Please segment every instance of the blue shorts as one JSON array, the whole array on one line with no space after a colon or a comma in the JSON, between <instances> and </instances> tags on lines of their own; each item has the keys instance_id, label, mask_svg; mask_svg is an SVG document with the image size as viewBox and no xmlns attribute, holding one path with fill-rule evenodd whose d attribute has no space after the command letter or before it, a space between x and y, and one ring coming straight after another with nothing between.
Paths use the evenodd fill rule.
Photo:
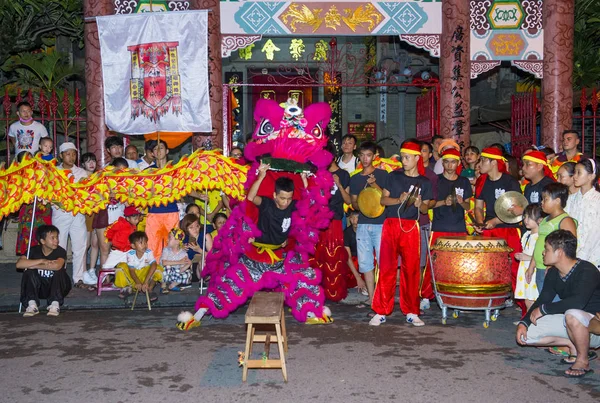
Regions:
<instances>
[{"instance_id":1,"label":"blue shorts","mask_svg":"<svg viewBox=\"0 0 600 403\"><path fill-rule=\"evenodd\" d=\"M379 262L380 254L380 248L383 224L358 224L356 233L357 249L357 255L360 273L367 273L374 270L374 257L373 252L375 251L377 262Z\"/></svg>"}]
</instances>

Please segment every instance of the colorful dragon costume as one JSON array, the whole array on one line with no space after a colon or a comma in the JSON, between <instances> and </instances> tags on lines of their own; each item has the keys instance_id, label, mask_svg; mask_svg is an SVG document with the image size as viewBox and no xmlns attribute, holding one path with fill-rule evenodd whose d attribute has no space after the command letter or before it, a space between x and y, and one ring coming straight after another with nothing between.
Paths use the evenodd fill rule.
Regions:
<instances>
[{"instance_id":1,"label":"colorful dragon costume","mask_svg":"<svg viewBox=\"0 0 600 403\"><path fill-rule=\"evenodd\" d=\"M282 261L274 262L265 254L259 255L253 250L252 240L261 234L256 224L258 210L251 202L245 201L235 207L227 221L216 237L211 251L207 256L202 276L211 276L206 295L200 297L196 304L196 310L203 310L218 318L223 318L243 304L256 292L262 289L273 289L284 292L286 303L297 320L303 322L325 323L330 322L329 311L324 305L325 295L321 286L322 273L309 266L309 256L313 254L321 230L328 226L332 216L328 206L333 180L328 168L334 156L323 149L327 142L325 130L331 115L330 106L325 103L315 103L303 110L290 100L284 109L272 100L260 99L257 104L254 115L257 126L251 142L245 148L245 158L252 162L245 188L247 192L256 179L259 161L271 161L271 167L257 194L262 197L273 197L275 179L286 176L295 182L294 198L296 202L296 210L292 214L292 224ZM185 330L200 324L190 313L182 313L178 318L177 328ZM292 172L306 171L310 167L315 174L309 177L307 190L302 186L300 175Z\"/></svg>"},{"instance_id":2,"label":"colorful dragon costume","mask_svg":"<svg viewBox=\"0 0 600 403\"><path fill-rule=\"evenodd\" d=\"M160 169L150 169L140 172L135 170L106 168L77 183L73 183L69 170L57 169L56 160L44 161L37 157L27 157L18 165L15 161L6 169L0 170L0 218L17 211L23 204L33 203L34 197L53 203L74 214L80 213L91 214L107 207L110 201L109 195L112 192L118 201L144 208L178 200L194 191L219 190L236 199L243 199L245 194L243 186L248 168L238 164L217 152L209 151L199 151L189 156L185 156L175 165L170 164Z\"/></svg>"}]
</instances>

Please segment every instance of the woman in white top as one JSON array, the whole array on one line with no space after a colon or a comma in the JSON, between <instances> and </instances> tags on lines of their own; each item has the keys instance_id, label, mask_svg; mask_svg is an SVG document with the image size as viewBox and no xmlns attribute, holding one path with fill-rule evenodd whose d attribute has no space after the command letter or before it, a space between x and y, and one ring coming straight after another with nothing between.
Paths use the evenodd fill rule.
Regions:
<instances>
[{"instance_id":1,"label":"woman in white top","mask_svg":"<svg viewBox=\"0 0 600 403\"><path fill-rule=\"evenodd\" d=\"M571 208L573 201L576 197L579 192L579 188L575 187L573 176L574 176L576 163L571 161L565 163L561 166L557 172L556 177L558 182L565 185L569 187L569 194L566 206L564 210L570 215L572 216L571 212Z\"/></svg>"},{"instance_id":2,"label":"woman in white top","mask_svg":"<svg viewBox=\"0 0 600 403\"><path fill-rule=\"evenodd\" d=\"M568 206L571 217L577 220L578 224L577 231L578 244L577 251L577 258L588 261L597 266L600 266L600 237L597 232L600 227L600 192L597 191L598 181L598 171L597 162L592 159L584 159L576 164L573 178L575 186L580 189L572 200L572 205Z\"/></svg>"}]
</instances>

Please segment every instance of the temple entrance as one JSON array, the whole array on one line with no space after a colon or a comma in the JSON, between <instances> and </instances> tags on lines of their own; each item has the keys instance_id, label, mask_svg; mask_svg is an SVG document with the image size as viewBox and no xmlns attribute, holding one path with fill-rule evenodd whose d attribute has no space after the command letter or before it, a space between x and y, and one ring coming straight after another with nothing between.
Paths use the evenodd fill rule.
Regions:
<instances>
[{"instance_id":1,"label":"temple entrance","mask_svg":"<svg viewBox=\"0 0 600 403\"><path fill-rule=\"evenodd\" d=\"M273 82L273 76L269 74L261 75L251 74L250 78L252 93L252 103L250 106L250 111L257 102L261 98L274 100L279 103L284 103L289 99L295 99L300 107L304 108L314 102L312 97L317 95L313 93L313 87L302 86L302 76L289 76L288 81L286 85L278 86L270 86Z\"/></svg>"}]
</instances>

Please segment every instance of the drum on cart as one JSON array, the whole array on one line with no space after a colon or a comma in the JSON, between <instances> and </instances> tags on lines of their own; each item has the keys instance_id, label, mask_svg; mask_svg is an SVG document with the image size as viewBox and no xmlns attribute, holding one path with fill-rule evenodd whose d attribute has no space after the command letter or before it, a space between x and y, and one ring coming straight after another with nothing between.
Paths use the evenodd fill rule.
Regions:
<instances>
[{"instance_id":1,"label":"drum on cart","mask_svg":"<svg viewBox=\"0 0 600 403\"><path fill-rule=\"evenodd\" d=\"M510 254L512 250L504 239L485 237L467 236L463 237L439 237L431 248L432 274L436 297L442 310L442 322L446 323L447 308L456 308L454 315L457 318L459 310L484 310L486 314L485 328L489 325L489 321L497 318L500 308L505 307L505 303L511 292L511 273ZM490 310L495 310L494 314L490 316Z\"/></svg>"}]
</instances>

